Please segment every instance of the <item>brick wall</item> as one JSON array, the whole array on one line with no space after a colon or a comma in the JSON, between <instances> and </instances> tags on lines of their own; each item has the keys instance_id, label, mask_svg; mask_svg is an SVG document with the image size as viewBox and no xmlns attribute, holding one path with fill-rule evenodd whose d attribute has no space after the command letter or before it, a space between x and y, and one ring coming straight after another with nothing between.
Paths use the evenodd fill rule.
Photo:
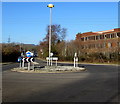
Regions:
<instances>
[{"instance_id":1,"label":"brick wall","mask_svg":"<svg viewBox=\"0 0 120 104\"><path fill-rule=\"evenodd\" d=\"M83 50L80 50L86 53L92 53L96 52L105 53L111 52L110 53L118 51L118 49L120 46L120 41L119 43L120 37L120 28L116 29L108 30L105 31L93 32L80 33L76 35L76 40L80 42L79 43L81 44L81 49Z\"/></svg>"}]
</instances>

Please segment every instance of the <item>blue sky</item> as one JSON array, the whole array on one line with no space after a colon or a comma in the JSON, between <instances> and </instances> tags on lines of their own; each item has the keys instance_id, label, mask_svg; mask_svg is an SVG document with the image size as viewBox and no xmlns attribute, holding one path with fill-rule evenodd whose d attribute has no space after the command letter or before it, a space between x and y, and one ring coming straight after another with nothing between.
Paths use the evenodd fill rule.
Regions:
<instances>
[{"instance_id":1,"label":"blue sky","mask_svg":"<svg viewBox=\"0 0 120 104\"><path fill-rule=\"evenodd\" d=\"M11 38L11 42L20 42L28 44L39 44L39 40L40 42L45 37L47 24L48 26L49 24L49 8L47 8L47 4L51 3L55 5L55 6L52 10L53 14L52 17L52 23L55 24L60 24L63 28L67 28L67 35L66 40L74 40L77 33L80 32L86 32L93 31L93 32L97 31L110 30L108 29L118 28L118 3L116 2L3 2L2 5L2 42L3 42L7 43L9 35Z\"/></svg>"}]
</instances>

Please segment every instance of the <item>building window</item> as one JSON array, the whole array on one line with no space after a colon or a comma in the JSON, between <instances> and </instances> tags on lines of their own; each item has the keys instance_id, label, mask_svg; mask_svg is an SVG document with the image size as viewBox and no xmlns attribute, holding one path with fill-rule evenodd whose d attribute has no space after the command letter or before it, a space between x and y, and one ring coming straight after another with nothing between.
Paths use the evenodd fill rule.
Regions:
<instances>
[{"instance_id":1,"label":"building window","mask_svg":"<svg viewBox=\"0 0 120 104\"><path fill-rule=\"evenodd\" d=\"M84 41L84 38L81 38L81 41Z\"/></svg>"},{"instance_id":2,"label":"building window","mask_svg":"<svg viewBox=\"0 0 120 104\"><path fill-rule=\"evenodd\" d=\"M120 42L118 42L118 47L120 47Z\"/></svg>"},{"instance_id":3,"label":"building window","mask_svg":"<svg viewBox=\"0 0 120 104\"><path fill-rule=\"evenodd\" d=\"M106 43L103 43L103 47L106 48Z\"/></svg>"},{"instance_id":4,"label":"building window","mask_svg":"<svg viewBox=\"0 0 120 104\"><path fill-rule=\"evenodd\" d=\"M117 33L117 36L120 37L120 33Z\"/></svg>"},{"instance_id":5,"label":"building window","mask_svg":"<svg viewBox=\"0 0 120 104\"><path fill-rule=\"evenodd\" d=\"M112 33L111 36L111 38L115 38L116 37L116 33Z\"/></svg>"},{"instance_id":6,"label":"building window","mask_svg":"<svg viewBox=\"0 0 120 104\"><path fill-rule=\"evenodd\" d=\"M96 44L96 48L100 48L100 44Z\"/></svg>"},{"instance_id":7,"label":"building window","mask_svg":"<svg viewBox=\"0 0 120 104\"><path fill-rule=\"evenodd\" d=\"M95 44L93 44L93 48L95 48Z\"/></svg>"},{"instance_id":8,"label":"building window","mask_svg":"<svg viewBox=\"0 0 120 104\"><path fill-rule=\"evenodd\" d=\"M96 40L99 40L100 38L100 36L96 36Z\"/></svg>"},{"instance_id":9,"label":"building window","mask_svg":"<svg viewBox=\"0 0 120 104\"><path fill-rule=\"evenodd\" d=\"M85 37L86 42L88 39L88 37Z\"/></svg>"},{"instance_id":10,"label":"building window","mask_svg":"<svg viewBox=\"0 0 120 104\"><path fill-rule=\"evenodd\" d=\"M106 34L106 38L110 38L110 34Z\"/></svg>"},{"instance_id":11,"label":"building window","mask_svg":"<svg viewBox=\"0 0 120 104\"><path fill-rule=\"evenodd\" d=\"M81 48L84 49L84 45L82 45Z\"/></svg>"},{"instance_id":12,"label":"building window","mask_svg":"<svg viewBox=\"0 0 120 104\"><path fill-rule=\"evenodd\" d=\"M86 44L84 48L87 49L87 45Z\"/></svg>"},{"instance_id":13,"label":"building window","mask_svg":"<svg viewBox=\"0 0 120 104\"><path fill-rule=\"evenodd\" d=\"M100 39L104 39L104 35L100 35Z\"/></svg>"},{"instance_id":14,"label":"building window","mask_svg":"<svg viewBox=\"0 0 120 104\"><path fill-rule=\"evenodd\" d=\"M112 47L112 43L108 43L108 48L111 48Z\"/></svg>"},{"instance_id":15,"label":"building window","mask_svg":"<svg viewBox=\"0 0 120 104\"><path fill-rule=\"evenodd\" d=\"M95 40L95 36L91 36L91 40Z\"/></svg>"}]
</instances>

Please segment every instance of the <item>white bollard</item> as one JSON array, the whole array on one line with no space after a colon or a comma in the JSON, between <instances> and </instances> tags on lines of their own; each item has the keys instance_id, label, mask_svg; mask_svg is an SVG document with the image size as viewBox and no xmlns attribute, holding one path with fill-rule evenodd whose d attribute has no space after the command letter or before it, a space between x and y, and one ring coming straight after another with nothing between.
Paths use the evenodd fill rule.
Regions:
<instances>
[{"instance_id":1,"label":"white bollard","mask_svg":"<svg viewBox=\"0 0 120 104\"><path fill-rule=\"evenodd\" d=\"M49 58L49 67L50 65L50 56Z\"/></svg>"},{"instance_id":2,"label":"white bollard","mask_svg":"<svg viewBox=\"0 0 120 104\"><path fill-rule=\"evenodd\" d=\"M34 63L32 61L33 69L34 71Z\"/></svg>"},{"instance_id":3,"label":"white bollard","mask_svg":"<svg viewBox=\"0 0 120 104\"><path fill-rule=\"evenodd\" d=\"M78 56L76 59L76 67L78 67Z\"/></svg>"},{"instance_id":4,"label":"white bollard","mask_svg":"<svg viewBox=\"0 0 120 104\"><path fill-rule=\"evenodd\" d=\"M19 66L21 70L21 66L22 62L20 60L20 66Z\"/></svg>"},{"instance_id":5,"label":"white bollard","mask_svg":"<svg viewBox=\"0 0 120 104\"><path fill-rule=\"evenodd\" d=\"M28 70L30 70L30 62L28 62Z\"/></svg>"},{"instance_id":6,"label":"white bollard","mask_svg":"<svg viewBox=\"0 0 120 104\"><path fill-rule=\"evenodd\" d=\"M78 67L78 60L77 53L75 53L74 58L74 67Z\"/></svg>"},{"instance_id":7,"label":"white bollard","mask_svg":"<svg viewBox=\"0 0 120 104\"><path fill-rule=\"evenodd\" d=\"M56 61L56 67L57 65L57 59Z\"/></svg>"},{"instance_id":8,"label":"white bollard","mask_svg":"<svg viewBox=\"0 0 120 104\"><path fill-rule=\"evenodd\" d=\"M47 61L47 67L48 65L48 59Z\"/></svg>"},{"instance_id":9,"label":"white bollard","mask_svg":"<svg viewBox=\"0 0 120 104\"><path fill-rule=\"evenodd\" d=\"M74 58L74 68L75 66L75 56Z\"/></svg>"},{"instance_id":10,"label":"white bollard","mask_svg":"<svg viewBox=\"0 0 120 104\"><path fill-rule=\"evenodd\" d=\"M51 60L51 67L52 65L52 57L50 58Z\"/></svg>"},{"instance_id":11,"label":"white bollard","mask_svg":"<svg viewBox=\"0 0 120 104\"><path fill-rule=\"evenodd\" d=\"M32 57L30 60L31 64L32 62L33 69L34 71L34 62L32 61L34 61Z\"/></svg>"},{"instance_id":12,"label":"white bollard","mask_svg":"<svg viewBox=\"0 0 120 104\"><path fill-rule=\"evenodd\" d=\"M46 57L47 63L47 67L48 65L49 59L50 58Z\"/></svg>"},{"instance_id":13,"label":"white bollard","mask_svg":"<svg viewBox=\"0 0 120 104\"><path fill-rule=\"evenodd\" d=\"M24 68L25 57L24 59L23 57L22 62L22 68Z\"/></svg>"}]
</instances>

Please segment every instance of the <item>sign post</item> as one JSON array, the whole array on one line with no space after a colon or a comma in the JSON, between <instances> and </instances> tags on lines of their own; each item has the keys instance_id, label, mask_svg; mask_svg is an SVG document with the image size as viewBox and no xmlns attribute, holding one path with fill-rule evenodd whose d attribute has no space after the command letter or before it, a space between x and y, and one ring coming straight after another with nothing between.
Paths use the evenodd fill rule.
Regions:
<instances>
[{"instance_id":1,"label":"sign post","mask_svg":"<svg viewBox=\"0 0 120 104\"><path fill-rule=\"evenodd\" d=\"M50 55L51 65L52 67L52 59L53 53L50 53Z\"/></svg>"},{"instance_id":2,"label":"sign post","mask_svg":"<svg viewBox=\"0 0 120 104\"><path fill-rule=\"evenodd\" d=\"M51 57L50 59L48 58L50 57L46 57L47 62L47 66L48 66L48 62L50 61L48 60L51 60L51 64L52 66L52 61L56 61L56 65L57 67L57 63L58 57Z\"/></svg>"},{"instance_id":3,"label":"sign post","mask_svg":"<svg viewBox=\"0 0 120 104\"><path fill-rule=\"evenodd\" d=\"M21 68L24 69L25 63L26 61L28 64L28 70L30 70L31 66L32 63L32 68L34 71L34 59L35 61L34 57L29 57L25 58L20 56L19 58L18 56L18 62L20 62L20 70ZM29 56L30 56L30 55L29 54Z\"/></svg>"},{"instance_id":4,"label":"sign post","mask_svg":"<svg viewBox=\"0 0 120 104\"><path fill-rule=\"evenodd\" d=\"M26 54L27 59L26 60L28 63L28 70L30 70L30 63L29 59L32 55L33 54L29 51L27 51Z\"/></svg>"},{"instance_id":5,"label":"sign post","mask_svg":"<svg viewBox=\"0 0 120 104\"><path fill-rule=\"evenodd\" d=\"M20 57L22 56L18 57L18 62L20 62L19 66L21 70L22 62L22 57Z\"/></svg>"}]
</instances>

